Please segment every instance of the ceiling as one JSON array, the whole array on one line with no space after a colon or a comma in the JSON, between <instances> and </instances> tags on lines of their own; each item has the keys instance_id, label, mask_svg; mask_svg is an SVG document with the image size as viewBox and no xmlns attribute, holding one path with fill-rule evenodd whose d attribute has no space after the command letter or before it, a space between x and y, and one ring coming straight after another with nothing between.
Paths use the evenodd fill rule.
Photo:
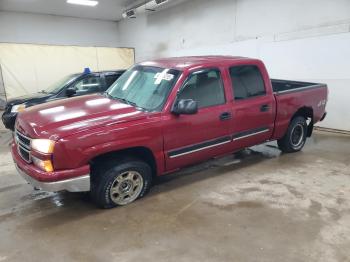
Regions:
<instances>
[{"instance_id":1,"label":"ceiling","mask_svg":"<svg viewBox=\"0 0 350 262\"><path fill-rule=\"evenodd\" d=\"M95 7L82 6L78 5L67 4L65 0L0 0L0 11L7 11L22 12L44 14L57 15L73 17L96 19L108 20L117 21L121 19L121 15L125 8L136 2L136 0L99 0L99 4Z\"/></svg>"}]
</instances>

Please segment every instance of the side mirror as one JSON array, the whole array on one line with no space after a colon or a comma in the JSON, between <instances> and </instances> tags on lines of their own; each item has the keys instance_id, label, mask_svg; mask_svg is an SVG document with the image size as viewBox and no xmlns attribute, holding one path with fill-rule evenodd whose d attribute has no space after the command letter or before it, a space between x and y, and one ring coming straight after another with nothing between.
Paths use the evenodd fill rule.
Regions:
<instances>
[{"instance_id":1,"label":"side mirror","mask_svg":"<svg viewBox=\"0 0 350 262\"><path fill-rule=\"evenodd\" d=\"M67 88L66 91L66 95L69 97L74 96L76 94L76 90L73 88Z\"/></svg>"},{"instance_id":2,"label":"side mirror","mask_svg":"<svg viewBox=\"0 0 350 262\"><path fill-rule=\"evenodd\" d=\"M172 113L177 114L177 115L184 114L188 115L195 114L198 112L198 106L197 102L191 99L181 99L174 105L172 109Z\"/></svg>"}]
</instances>

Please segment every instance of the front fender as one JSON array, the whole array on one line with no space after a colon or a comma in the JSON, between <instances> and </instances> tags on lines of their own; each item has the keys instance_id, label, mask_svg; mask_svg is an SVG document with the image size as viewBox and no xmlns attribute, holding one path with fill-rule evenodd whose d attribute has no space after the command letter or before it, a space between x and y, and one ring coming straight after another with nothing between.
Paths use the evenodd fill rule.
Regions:
<instances>
[{"instance_id":1,"label":"front fender","mask_svg":"<svg viewBox=\"0 0 350 262\"><path fill-rule=\"evenodd\" d=\"M162 158L163 156L162 150L163 146L163 141L161 128L161 122L159 117L150 117L142 121L130 122L112 126L107 126L96 129L90 130L69 136L58 140L55 146L54 155L54 168L60 169L75 168L91 163L89 162L98 156L108 153L130 148L139 147L144 147L149 149L154 155L157 162L160 166L164 166Z\"/></svg>"}]
</instances>

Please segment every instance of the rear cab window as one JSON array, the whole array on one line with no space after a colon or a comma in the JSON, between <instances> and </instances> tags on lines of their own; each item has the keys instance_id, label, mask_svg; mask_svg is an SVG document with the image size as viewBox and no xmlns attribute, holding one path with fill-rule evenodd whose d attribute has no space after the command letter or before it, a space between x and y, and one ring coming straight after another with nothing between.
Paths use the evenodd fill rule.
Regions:
<instances>
[{"instance_id":1,"label":"rear cab window","mask_svg":"<svg viewBox=\"0 0 350 262\"><path fill-rule=\"evenodd\" d=\"M233 95L235 100L242 100L256 97L266 95L266 91L264 82L260 71L258 67L254 65L243 65L241 66L234 66L229 68L230 77L231 77Z\"/></svg>"}]
</instances>

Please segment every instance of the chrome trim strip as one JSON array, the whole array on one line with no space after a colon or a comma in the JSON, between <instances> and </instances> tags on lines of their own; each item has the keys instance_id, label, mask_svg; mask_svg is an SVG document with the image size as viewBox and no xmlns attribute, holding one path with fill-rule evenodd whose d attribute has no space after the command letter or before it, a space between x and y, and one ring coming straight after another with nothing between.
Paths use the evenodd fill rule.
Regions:
<instances>
[{"instance_id":1,"label":"chrome trim strip","mask_svg":"<svg viewBox=\"0 0 350 262\"><path fill-rule=\"evenodd\" d=\"M18 141L18 145L19 145L23 148L29 151L30 151L30 148L28 147L19 140Z\"/></svg>"},{"instance_id":2,"label":"chrome trim strip","mask_svg":"<svg viewBox=\"0 0 350 262\"><path fill-rule=\"evenodd\" d=\"M233 138L233 141L235 141L249 137L263 133L265 133L269 131L270 131L270 129L267 129L263 130L249 134L239 137L235 138Z\"/></svg>"},{"instance_id":3,"label":"chrome trim strip","mask_svg":"<svg viewBox=\"0 0 350 262\"><path fill-rule=\"evenodd\" d=\"M26 148L21 144L19 144L18 147L19 147L28 153L31 153L29 152L31 151Z\"/></svg>"},{"instance_id":4,"label":"chrome trim strip","mask_svg":"<svg viewBox=\"0 0 350 262\"><path fill-rule=\"evenodd\" d=\"M235 141L249 137L260 134L265 133L270 131L270 128L266 128L262 127L263 128L254 129L249 131L239 132L230 136L227 136L227 140L212 144L183 152L176 154L171 155L171 153L178 151L180 151L178 149L168 152L168 155L170 159L171 159L186 155L200 151L214 147L226 144ZM190 147L201 145L202 144L191 145ZM204 143L211 142L209 141L205 141L207 142L202 142ZM226 137L222 137L223 140ZM182 150L187 148L186 147L182 149Z\"/></svg>"},{"instance_id":5,"label":"chrome trim strip","mask_svg":"<svg viewBox=\"0 0 350 262\"><path fill-rule=\"evenodd\" d=\"M52 192L66 191L73 192L85 192L90 191L90 174L85 175L70 179L54 182L46 183L48 182L41 182L36 180L28 175L16 165L15 165L18 172L27 182L36 188L41 189L45 191Z\"/></svg>"},{"instance_id":6,"label":"chrome trim strip","mask_svg":"<svg viewBox=\"0 0 350 262\"><path fill-rule=\"evenodd\" d=\"M31 157L31 152L22 147L23 146L17 145L17 151L20 156L22 160L29 164L33 163L32 162ZM20 149L21 149L27 152L28 154L28 158L30 159L27 159L24 157L20 151Z\"/></svg>"},{"instance_id":7,"label":"chrome trim strip","mask_svg":"<svg viewBox=\"0 0 350 262\"><path fill-rule=\"evenodd\" d=\"M29 140L30 141L33 139L31 138L26 136L21 133L16 129L15 128L15 133L16 133L25 138Z\"/></svg>"},{"instance_id":8,"label":"chrome trim strip","mask_svg":"<svg viewBox=\"0 0 350 262\"><path fill-rule=\"evenodd\" d=\"M31 151L30 148L26 147L27 146L22 143L23 142L18 141L18 146L22 148L24 150L29 153Z\"/></svg>"},{"instance_id":9,"label":"chrome trim strip","mask_svg":"<svg viewBox=\"0 0 350 262\"><path fill-rule=\"evenodd\" d=\"M219 143L204 147L193 150L179 154L170 156L169 158L175 158L185 155L200 151L214 147L225 144L233 142L231 141L233 140L229 140Z\"/></svg>"}]
</instances>

